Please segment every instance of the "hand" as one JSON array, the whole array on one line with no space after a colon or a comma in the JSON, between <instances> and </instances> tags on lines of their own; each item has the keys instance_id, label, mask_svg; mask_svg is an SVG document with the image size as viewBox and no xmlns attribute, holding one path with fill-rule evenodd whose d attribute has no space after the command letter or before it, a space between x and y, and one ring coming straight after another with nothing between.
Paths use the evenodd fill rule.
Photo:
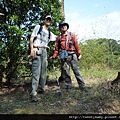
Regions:
<instances>
[{"instance_id":1,"label":"hand","mask_svg":"<svg viewBox=\"0 0 120 120\"><path fill-rule=\"evenodd\" d=\"M51 56L50 59L51 60L55 58L54 56Z\"/></svg>"},{"instance_id":2,"label":"hand","mask_svg":"<svg viewBox=\"0 0 120 120\"><path fill-rule=\"evenodd\" d=\"M30 56L33 60L35 57L35 53L32 49L31 51Z\"/></svg>"},{"instance_id":3,"label":"hand","mask_svg":"<svg viewBox=\"0 0 120 120\"><path fill-rule=\"evenodd\" d=\"M79 55L78 58L78 60L80 60L82 56L83 55Z\"/></svg>"}]
</instances>

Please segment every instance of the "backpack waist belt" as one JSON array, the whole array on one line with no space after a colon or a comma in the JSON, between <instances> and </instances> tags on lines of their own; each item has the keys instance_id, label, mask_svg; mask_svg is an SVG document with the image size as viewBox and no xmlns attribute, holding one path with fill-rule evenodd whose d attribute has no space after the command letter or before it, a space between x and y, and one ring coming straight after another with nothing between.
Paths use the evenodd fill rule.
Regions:
<instances>
[{"instance_id":1,"label":"backpack waist belt","mask_svg":"<svg viewBox=\"0 0 120 120\"><path fill-rule=\"evenodd\" d=\"M75 51L67 51L68 52L68 56L69 55L75 54Z\"/></svg>"}]
</instances>

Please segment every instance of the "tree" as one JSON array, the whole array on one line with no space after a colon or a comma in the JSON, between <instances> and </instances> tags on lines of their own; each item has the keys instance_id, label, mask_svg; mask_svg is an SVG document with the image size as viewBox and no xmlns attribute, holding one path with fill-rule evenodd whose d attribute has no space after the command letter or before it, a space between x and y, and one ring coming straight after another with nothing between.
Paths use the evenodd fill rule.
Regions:
<instances>
[{"instance_id":1,"label":"tree","mask_svg":"<svg viewBox=\"0 0 120 120\"><path fill-rule=\"evenodd\" d=\"M83 65L80 67L84 67L88 69L95 65L96 64L100 64L101 67L106 65L110 67L119 68L120 66L119 64L120 60L119 61L120 55L120 44L118 44L116 40L108 39L104 38L100 38L98 39L94 39L88 40L83 43L80 44L83 55L81 56L83 56L81 60L80 65Z\"/></svg>"},{"instance_id":2,"label":"tree","mask_svg":"<svg viewBox=\"0 0 120 120\"><path fill-rule=\"evenodd\" d=\"M17 68L21 68L22 70L22 65L24 59L26 63L27 62L28 54L27 55L28 47L28 43L29 37L35 24L43 24L43 21L46 15L51 14L53 18L53 23L51 28L52 32L56 34L56 35L59 33L56 28L58 23L63 20L63 18L61 12L61 2L60 4L59 0L33 0L35 1L27 0L4 0L0 2L0 10L3 15L2 16L0 20L0 55L1 53L0 62L0 67L2 74L4 74L6 77L6 81L9 85L10 84L12 77L17 77L20 73L22 71Z\"/></svg>"}]
</instances>

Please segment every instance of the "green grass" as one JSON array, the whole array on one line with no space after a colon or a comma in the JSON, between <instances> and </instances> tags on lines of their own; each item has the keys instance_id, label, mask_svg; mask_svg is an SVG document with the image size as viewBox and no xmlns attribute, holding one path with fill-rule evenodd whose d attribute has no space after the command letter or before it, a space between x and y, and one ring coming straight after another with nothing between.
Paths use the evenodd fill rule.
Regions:
<instances>
[{"instance_id":1,"label":"green grass","mask_svg":"<svg viewBox=\"0 0 120 120\"><path fill-rule=\"evenodd\" d=\"M118 70L114 70L114 69L108 67L104 67L104 68L99 65L100 66L95 66L97 65L93 66L92 65L91 69L85 70L87 69L82 69L81 74L82 72L82 75L86 78L87 77L88 78L92 78L92 79L96 78L105 79L113 79L117 76Z\"/></svg>"},{"instance_id":2,"label":"green grass","mask_svg":"<svg viewBox=\"0 0 120 120\"><path fill-rule=\"evenodd\" d=\"M91 67L91 69L87 70L83 69L81 70L81 74L83 77L87 87L91 94L88 96L84 93L79 90L77 84L75 77L71 70L72 81L73 79L73 87L70 93L66 92L66 91L61 85L62 92L62 96L60 97L56 95L55 94L55 88L57 88L56 84L49 86L47 86L46 93L42 95L38 94L39 102L37 103L31 103L29 97L29 91L25 92L22 88L15 91L15 90L7 94L4 92L5 93L0 96L0 114L120 114L120 98L119 93L114 93L105 88L109 87L108 86L107 82L112 80L116 78L117 77L117 73L118 71L116 70L105 68L104 69L99 66L97 67L93 66L95 67ZM54 78L55 73L54 72L48 75L50 80L55 80L55 76ZM61 75L58 69L57 76ZM31 85L27 87L31 88ZM118 89L120 88L119 86Z\"/></svg>"}]
</instances>

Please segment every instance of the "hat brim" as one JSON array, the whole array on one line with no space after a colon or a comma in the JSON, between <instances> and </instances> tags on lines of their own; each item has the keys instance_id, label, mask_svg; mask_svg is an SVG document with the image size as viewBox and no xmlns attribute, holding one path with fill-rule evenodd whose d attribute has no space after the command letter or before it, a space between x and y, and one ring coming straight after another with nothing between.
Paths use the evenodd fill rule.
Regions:
<instances>
[{"instance_id":1,"label":"hat brim","mask_svg":"<svg viewBox=\"0 0 120 120\"><path fill-rule=\"evenodd\" d=\"M63 26L67 26L67 29L69 29L69 27L68 23L62 23L61 25L60 23L60 28Z\"/></svg>"},{"instance_id":2,"label":"hat brim","mask_svg":"<svg viewBox=\"0 0 120 120\"><path fill-rule=\"evenodd\" d=\"M52 21L52 17L49 15L44 18L46 19L50 18Z\"/></svg>"}]
</instances>

